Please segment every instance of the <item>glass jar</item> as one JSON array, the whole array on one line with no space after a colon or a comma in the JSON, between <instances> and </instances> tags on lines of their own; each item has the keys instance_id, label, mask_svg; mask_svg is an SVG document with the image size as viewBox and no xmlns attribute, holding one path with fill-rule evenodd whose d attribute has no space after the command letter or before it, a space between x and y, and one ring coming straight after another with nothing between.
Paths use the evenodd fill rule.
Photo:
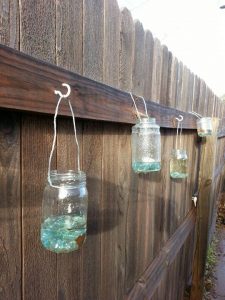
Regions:
<instances>
[{"instance_id":1,"label":"glass jar","mask_svg":"<svg viewBox=\"0 0 225 300\"><path fill-rule=\"evenodd\" d=\"M188 175L187 170L188 164L188 160L186 150L180 149L173 149L172 151L170 163L170 176L173 178L186 178Z\"/></svg>"},{"instance_id":2,"label":"glass jar","mask_svg":"<svg viewBox=\"0 0 225 300\"><path fill-rule=\"evenodd\" d=\"M208 117L204 117L202 118L197 120L197 131L199 136L202 137L208 136L212 135L212 118Z\"/></svg>"},{"instance_id":3,"label":"glass jar","mask_svg":"<svg viewBox=\"0 0 225 300\"><path fill-rule=\"evenodd\" d=\"M146 117L138 120L136 124L132 128L132 167L135 173L146 173L150 172L159 171L161 167L161 146L160 127L156 123L155 118L150 118Z\"/></svg>"},{"instance_id":4,"label":"glass jar","mask_svg":"<svg viewBox=\"0 0 225 300\"><path fill-rule=\"evenodd\" d=\"M86 175L83 171L78 172L70 170L61 174L56 171L51 171L49 181L45 188L43 198L42 213L41 236L42 245L49 250L58 253L65 253L77 250L82 246L86 238L88 195L86 187Z\"/></svg>"}]
</instances>

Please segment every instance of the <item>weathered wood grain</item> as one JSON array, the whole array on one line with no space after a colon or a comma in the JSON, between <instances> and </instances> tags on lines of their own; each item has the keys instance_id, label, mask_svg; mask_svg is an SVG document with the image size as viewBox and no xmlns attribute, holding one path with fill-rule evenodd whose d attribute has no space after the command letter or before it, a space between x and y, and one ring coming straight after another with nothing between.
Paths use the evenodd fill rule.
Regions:
<instances>
[{"instance_id":1,"label":"weathered wood grain","mask_svg":"<svg viewBox=\"0 0 225 300\"><path fill-rule=\"evenodd\" d=\"M55 0L49 0L47 7L45 0L36 1L26 0L20 0L20 49L21 51L48 62L55 63L55 47L56 23L55 16L56 12L55 7Z\"/></svg>"},{"instance_id":2,"label":"weathered wood grain","mask_svg":"<svg viewBox=\"0 0 225 300\"><path fill-rule=\"evenodd\" d=\"M118 266L118 250L117 246L118 222L118 191L117 187L118 183L118 153L117 149L118 143L118 125L109 123L103 123L103 130L102 169L103 182L102 180L102 191L101 208L103 215L101 222L101 275L100 279L101 291L101 298L105 299L109 298L114 299L118 299ZM103 67L103 81L107 84L118 86L119 82L119 55L120 43L119 39L120 31L120 14L117 2L114 0L110 1L105 1L105 19L104 27L105 29Z\"/></svg>"},{"instance_id":3,"label":"weathered wood grain","mask_svg":"<svg viewBox=\"0 0 225 300\"><path fill-rule=\"evenodd\" d=\"M145 55L144 48L145 38L145 34L142 23L140 21L136 20L134 23L134 59L133 63L132 80L132 92L139 96L143 96L144 87L143 70L144 59ZM143 107L143 102L142 104L141 102L142 106L138 102L138 107Z\"/></svg>"},{"instance_id":4,"label":"weathered wood grain","mask_svg":"<svg viewBox=\"0 0 225 300\"><path fill-rule=\"evenodd\" d=\"M170 56L169 67L169 73L168 82L171 84L168 84L168 95L167 104L169 107L174 106L175 106L176 92L177 85L178 67L178 61L176 57L172 56L172 59Z\"/></svg>"},{"instance_id":5,"label":"weathered wood grain","mask_svg":"<svg viewBox=\"0 0 225 300\"><path fill-rule=\"evenodd\" d=\"M60 66L72 71L82 74L83 68L82 54L83 48L83 3L76 1L69 1L65 2L56 0L56 63ZM82 299L83 287L83 279L82 275L83 265L83 247L80 251L76 251L67 255L57 255L57 295L59 299ZM57 158L57 170L64 172L68 170L77 170L78 165L77 160L77 148L74 137L72 118L70 117L69 119L59 118L58 123L57 146L56 156ZM80 120L76 121L77 133L80 151L80 156L81 170L82 168L82 155L83 125Z\"/></svg>"},{"instance_id":6,"label":"weathered wood grain","mask_svg":"<svg viewBox=\"0 0 225 300\"><path fill-rule=\"evenodd\" d=\"M168 268L173 262L184 243L194 226L195 222L195 213L192 209L187 216L184 221L178 228L173 235L166 244L161 250L158 255L153 261L141 277L127 296L127 299L144 299L146 298L150 299L160 282L161 278Z\"/></svg>"},{"instance_id":7,"label":"weathered wood grain","mask_svg":"<svg viewBox=\"0 0 225 300\"><path fill-rule=\"evenodd\" d=\"M160 42L156 37L154 40L154 42L153 59L152 78L152 99L154 99L154 101L159 102L160 98L161 87L162 73L163 54L163 49Z\"/></svg>"},{"instance_id":8,"label":"weathered wood grain","mask_svg":"<svg viewBox=\"0 0 225 300\"><path fill-rule=\"evenodd\" d=\"M83 67L83 59L82 61L83 51L83 1L72 1L74 0L64 1L56 0L56 61L57 65L69 70L77 73L82 75Z\"/></svg>"},{"instance_id":9,"label":"weathered wood grain","mask_svg":"<svg viewBox=\"0 0 225 300\"><path fill-rule=\"evenodd\" d=\"M75 251L71 253L65 255L63 254L57 255L57 295L58 299L82 299L82 280L83 254L82 249L79 251ZM69 119L61 118L58 121L57 144L57 148L55 151L57 170L61 172L66 172L69 170L77 170L78 165L77 160L77 146L75 142L72 118ZM80 154L81 170L83 170L82 161L82 138L83 140L82 131L82 122L76 122L77 136L79 144Z\"/></svg>"},{"instance_id":10,"label":"weathered wood grain","mask_svg":"<svg viewBox=\"0 0 225 300\"><path fill-rule=\"evenodd\" d=\"M132 274L133 280L133 284L142 273L145 268L145 258L144 251L146 242L145 239L145 227L149 224L147 220L147 213L149 216L149 210L146 183L146 174L140 174L136 176L137 183L136 187L137 191L136 205L130 206L133 210L134 217L129 221L133 222L133 228L131 228L134 240L132 245L128 253L129 259L133 257L133 261L129 261L134 264L134 273ZM145 53L144 49L145 41L145 33L142 25L139 21L135 21L135 40L133 69L132 80L132 90L135 94L143 96L144 94L144 79L146 75L144 71L150 71L143 67L145 62ZM141 98L139 98L136 103L138 108L144 106L143 102ZM144 247L140 247L141 244Z\"/></svg>"},{"instance_id":11,"label":"weathered wood grain","mask_svg":"<svg viewBox=\"0 0 225 300\"><path fill-rule=\"evenodd\" d=\"M103 62L104 50L103 46L104 42L104 0L99 0L95 1L89 0L84 0L83 3L83 75L101 82L103 81Z\"/></svg>"},{"instance_id":12,"label":"weathered wood grain","mask_svg":"<svg viewBox=\"0 0 225 300\"><path fill-rule=\"evenodd\" d=\"M0 43L13 48L18 49L19 49L19 6L18 1L14 0L8 1L10 0L1 0L0 3Z\"/></svg>"},{"instance_id":13,"label":"weathered wood grain","mask_svg":"<svg viewBox=\"0 0 225 300\"><path fill-rule=\"evenodd\" d=\"M168 93L167 95L168 90L167 85L168 85L169 67L169 62L170 64L169 57L169 52L167 47L166 46L162 46L162 71L161 82L160 97L159 97L161 105L162 104L167 105L167 103Z\"/></svg>"},{"instance_id":14,"label":"weathered wood grain","mask_svg":"<svg viewBox=\"0 0 225 300\"><path fill-rule=\"evenodd\" d=\"M53 126L52 118L24 114L22 118L21 147L21 169L22 181L21 186L22 204L22 255L23 267L22 271L23 281L23 295L24 299L46 299L53 300L57 299L57 267L56 254L46 250L42 247L40 239L40 231L42 211L41 209L42 205L43 192L47 179L47 174L49 154L51 149ZM52 168L55 169L55 162L53 159Z\"/></svg>"},{"instance_id":15,"label":"weathered wood grain","mask_svg":"<svg viewBox=\"0 0 225 300\"><path fill-rule=\"evenodd\" d=\"M0 193L0 270L0 299L21 299L22 291L22 281L21 274L22 270L21 249L22 240L21 235L21 202L20 185L21 181L20 170L20 114L16 114L11 112L0 111Z\"/></svg>"},{"instance_id":16,"label":"weathered wood grain","mask_svg":"<svg viewBox=\"0 0 225 300\"><path fill-rule=\"evenodd\" d=\"M121 19L120 40L120 56L119 77L119 88L122 90L127 91L131 91L132 79L132 73L134 45L134 26L132 17L130 12L128 9L124 8L121 12Z\"/></svg>"},{"instance_id":17,"label":"weathered wood grain","mask_svg":"<svg viewBox=\"0 0 225 300\"><path fill-rule=\"evenodd\" d=\"M208 230L209 220L210 198L212 186L212 179L215 162L216 146L217 142L217 138L216 133L218 125L218 119L214 118L213 121L213 129L214 133L212 136L206 137L206 142L202 146L201 153L201 157L199 179L199 186L197 220L197 241L194 259L193 275L191 295L191 299L201 299L202 295L203 281L205 267L206 257L206 251L208 244Z\"/></svg>"},{"instance_id":18,"label":"weathered wood grain","mask_svg":"<svg viewBox=\"0 0 225 300\"><path fill-rule=\"evenodd\" d=\"M126 123L134 123L135 119L133 112L133 107L129 94L105 85L83 77L77 74L69 72L14 51L1 45L0 48L0 71L2 88L0 90L0 107L53 114L55 107L55 96L53 92L54 89L62 89L61 83L66 82L70 84L72 89L71 99L75 109L75 113L76 117ZM173 118L181 112L175 109L166 107L150 101L147 104L152 116L156 118L161 127L173 127ZM185 128L196 128L195 119L192 115L182 112L185 119L183 126ZM71 115L68 106L62 103L59 115ZM140 107L140 111L144 113L144 108ZM26 97L24 97L24 91L26 91ZM86 72L84 67L84 73Z\"/></svg>"},{"instance_id":19,"label":"weathered wood grain","mask_svg":"<svg viewBox=\"0 0 225 300\"><path fill-rule=\"evenodd\" d=\"M118 286L123 290L123 294L121 297L121 290L118 290L118 299L123 299L121 298L124 294L124 291L132 287L134 281L135 271L135 263L133 263L135 258L136 248L134 248L136 235L135 226L133 221L136 215L137 183L137 175L131 170L131 128L129 125L125 127L119 128L118 137L118 215L118 236L117 240L118 266ZM123 9L122 12L121 24L120 65L120 80L119 85L122 90L132 91L132 75L134 55L134 24L130 13L127 9Z\"/></svg>"},{"instance_id":20,"label":"weathered wood grain","mask_svg":"<svg viewBox=\"0 0 225 300\"><path fill-rule=\"evenodd\" d=\"M83 256L82 281L83 289L81 299L103 299L101 295L101 270L102 266L101 245L102 226L103 218L110 218L110 210L103 210L101 205L102 201L102 187L104 183L103 180L102 168L103 142L103 128L102 123L94 121L86 121L83 126L83 169L87 175L87 186L89 195L88 212L88 232L87 239L82 250Z\"/></svg>"},{"instance_id":21,"label":"weathered wood grain","mask_svg":"<svg viewBox=\"0 0 225 300\"><path fill-rule=\"evenodd\" d=\"M117 1L118 0L106 0L104 10L104 48L103 46L104 52L104 60L103 64L104 68L104 82L111 86L118 87L119 85L119 58L120 50L119 52L120 42L120 28L121 16Z\"/></svg>"},{"instance_id":22,"label":"weathered wood grain","mask_svg":"<svg viewBox=\"0 0 225 300\"><path fill-rule=\"evenodd\" d=\"M143 97L146 99L151 99L152 78L152 76L153 58L154 40L151 32L147 30L146 32L145 30L145 43L144 45L145 55L143 68L144 68L143 74L145 74L144 81L144 90Z\"/></svg>"}]
</instances>

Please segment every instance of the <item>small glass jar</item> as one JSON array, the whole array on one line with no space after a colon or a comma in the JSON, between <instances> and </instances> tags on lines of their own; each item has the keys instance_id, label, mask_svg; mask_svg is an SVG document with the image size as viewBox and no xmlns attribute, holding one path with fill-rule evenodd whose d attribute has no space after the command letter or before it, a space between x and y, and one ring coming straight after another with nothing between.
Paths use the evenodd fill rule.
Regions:
<instances>
[{"instance_id":1,"label":"small glass jar","mask_svg":"<svg viewBox=\"0 0 225 300\"><path fill-rule=\"evenodd\" d=\"M135 173L146 173L150 172L159 171L161 167L161 146L160 127L156 123L155 118L150 118L146 117L138 120L136 124L132 128L132 167Z\"/></svg>"},{"instance_id":2,"label":"small glass jar","mask_svg":"<svg viewBox=\"0 0 225 300\"><path fill-rule=\"evenodd\" d=\"M208 136L212 135L212 118L208 117L204 117L202 118L197 120L197 131L199 136L202 137Z\"/></svg>"},{"instance_id":3,"label":"small glass jar","mask_svg":"<svg viewBox=\"0 0 225 300\"><path fill-rule=\"evenodd\" d=\"M78 172L70 170L61 174L56 171L50 171L50 178L45 188L43 198L42 213L41 236L42 245L49 250L58 253L65 253L80 249L86 238L88 195L86 187L86 175L83 171Z\"/></svg>"},{"instance_id":4,"label":"small glass jar","mask_svg":"<svg viewBox=\"0 0 225 300\"><path fill-rule=\"evenodd\" d=\"M187 171L188 165L188 160L186 150L180 149L173 149L171 154L170 165L170 176L173 178L178 178L176 179L182 178L186 178L188 175Z\"/></svg>"}]
</instances>

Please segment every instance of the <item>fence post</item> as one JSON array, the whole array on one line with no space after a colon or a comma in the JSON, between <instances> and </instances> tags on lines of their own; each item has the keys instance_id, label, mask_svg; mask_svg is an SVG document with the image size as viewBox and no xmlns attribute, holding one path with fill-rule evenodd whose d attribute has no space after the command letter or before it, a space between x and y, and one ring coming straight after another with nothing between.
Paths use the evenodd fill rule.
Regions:
<instances>
[{"instance_id":1,"label":"fence post","mask_svg":"<svg viewBox=\"0 0 225 300\"><path fill-rule=\"evenodd\" d=\"M191 294L191 300L195 300L202 299L203 287L203 283L207 253L208 241L209 223L210 207L210 203L212 188L213 175L215 163L216 154L217 136L217 131L219 122L219 118L212 118L213 128L213 132L212 136L206 137L201 147L200 169L199 172L199 186L198 201L196 225L196 246L194 254L193 267L193 272Z\"/></svg>"}]
</instances>

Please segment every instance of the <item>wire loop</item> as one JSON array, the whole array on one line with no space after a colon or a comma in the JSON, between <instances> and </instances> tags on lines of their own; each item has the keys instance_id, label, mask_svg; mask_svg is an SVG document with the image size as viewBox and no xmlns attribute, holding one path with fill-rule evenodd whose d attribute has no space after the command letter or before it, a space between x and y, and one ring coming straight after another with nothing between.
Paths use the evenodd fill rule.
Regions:
<instances>
[{"instance_id":1,"label":"wire loop","mask_svg":"<svg viewBox=\"0 0 225 300\"><path fill-rule=\"evenodd\" d=\"M130 91L130 95L132 99L136 110L137 116L139 119L140 121L141 119L140 112L139 112L135 101L133 96L131 92ZM140 97L143 101L144 104L146 117L150 118L149 117L149 115L148 115L146 102L144 98L145 97L140 96Z\"/></svg>"},{"instance_id":2,"label":"wire loop","mask_svg":"<svg viewBox=\"0 0 225 300\"><path fill-rule=\"evenodd\" d=\"M57 121L56 123L59 107L62 100L63 99L65 99L69 97L71 93L71 88L68 84L64 83L61 85L67 87L67 92L66 94L62 94L61 91L57 90L54 91L55 94L60 96L56 106L54 117L54 134L52 146L49 158L48 173L48 181L50 185L51 186L59 188L56 186L52 185L50 174L51 170L51 163L55 147L57 134ZM78 144L76 129L75 118L73 110L71 103L69 99L67 99L69 107L71 112L73 123L74 132L75 142L77 146L77 160L78 172L80 172L80 165L79 142Z\"/></svg>"}]
</instances>

